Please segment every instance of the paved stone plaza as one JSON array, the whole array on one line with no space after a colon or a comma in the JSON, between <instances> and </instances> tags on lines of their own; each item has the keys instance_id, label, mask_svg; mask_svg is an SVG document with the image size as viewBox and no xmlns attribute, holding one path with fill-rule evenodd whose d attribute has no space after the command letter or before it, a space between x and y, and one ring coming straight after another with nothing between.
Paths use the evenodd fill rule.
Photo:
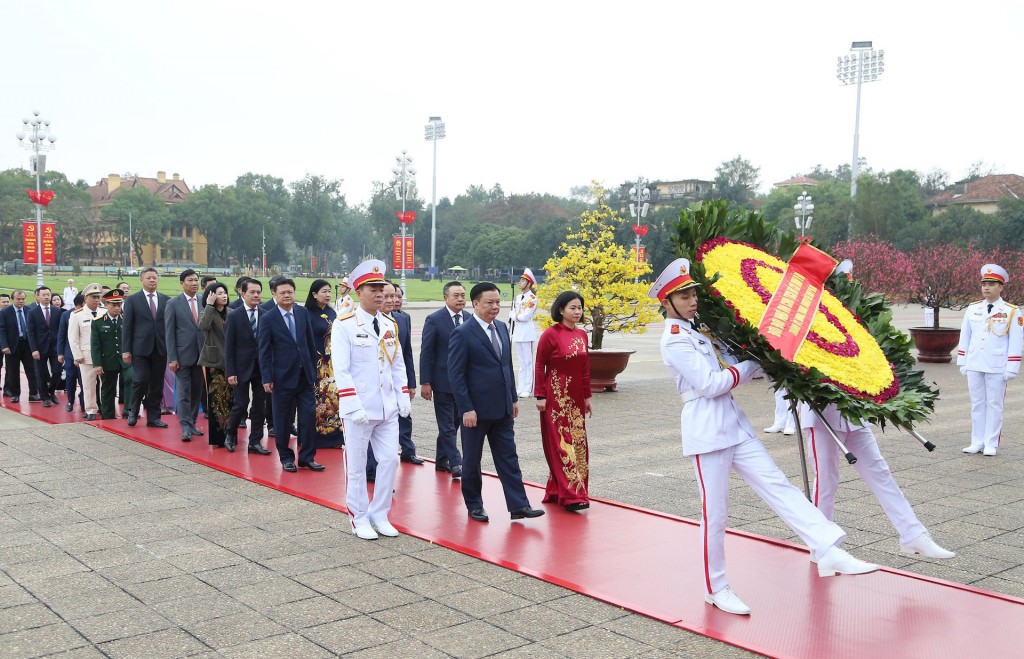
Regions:
<instances>
[{"instance_id":1,"label":"paved stone plaza","mask_svg":"<svg viewBox=\"0 0 1024 659\"><path fill-rule=\"evenodd\" d=\"M353 538L345 515L181 459L81 423L49 427L4 410L0 417L0 656L161 657L323 657L343 654L358 657L734 657L749 653L408 536L370 543ZM845 546L860 559L1024 598L1024 435L1021 431L1024 383L1010 383L1003 446L996 458L962 454L969 437L969 403L964 380L953 365L934 365L925 369L943 393L932 423L922 430L939 448L930 454L906 434L890 431L878 436L882 451L920 518L940 544L960 553L950 561L917 560L899 554L895 532L852 468L844 467L835 520L850 533ZM658 330L641 337L611 337L608 347L628 346L638 350L616 393L597 394L589 427L592 495L695 518L699 506L690 461L680 455L679 401L657 357ZM734 528L795 541L792 532L737 478L730 510ZM517 424L521 462L527 480L543 483L547 472L539 442L538 419L529 400ZM763 380L742 387L736 396L757 428L769 425L773 400ZM771 435L765 443L794 483L801 484L795 438ZM421 455L433 456L433 416L428 402L414 400L414 434ZM300 478L333 478L341 489L340 473L298 474ZM429 308L411 310L417 328ZM679 593L680 598L702 598L696 593ZM914 309L900 317L912 324Z\"/></svg>"}]
</instances>

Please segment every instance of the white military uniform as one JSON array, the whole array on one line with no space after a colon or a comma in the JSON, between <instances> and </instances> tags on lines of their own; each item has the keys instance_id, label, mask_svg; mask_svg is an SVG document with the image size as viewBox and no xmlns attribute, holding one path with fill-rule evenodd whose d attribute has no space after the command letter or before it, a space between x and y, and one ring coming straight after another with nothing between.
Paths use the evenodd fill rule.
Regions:
<instances>
[{"instance_id":1,"label":"white military uniform","mask_svg":"<svg viewBox=\"0 0 1024 659\"><path fill-rule=\"evenodd\" d=\"M519 365L519 369L517 381L517 393L520 398L525 398L533 395L534 372L534 347L537 337L534 319L538 306L538 299L536 295L530 288L513 298L509 319L511 339ZM531 285L535 285L535 278L528 267L524 272L523 277L529 280Z\"/></svg>"},{"instance_id":2,"label":"white military uniform","mask_svg":"<svg viewBox=\"0 0 1024 659\"><path fill-rule=\"evenodd\" d=\"M984 300L972 304L967 308L963 321L957 353L957 364L967 376L970 396L972 421L971 445L964 452L976 453L982 450L994 455L1000 441L1006 383L1020 372L1022 341L1024 337L1024 319L1019 308L999 298L990 305Z\"/></svg>"},{"instance_id":3,"label":"white military uniform","mask_svg":"<svg viewBox=\"0 0 1024 659\"><path fill-rule=\"evenodd\" d=\"M372 316L358 306L355 311L335 319L331 334L331 358L339 399L339 413L344 422L347 463L347 486L346 503L354 528L386 521L390 509L398 462L399 431L398 418L400 411L408 416L410 404L407 375L395 323L379 312ZM367 446L371 446L378 462L373 501L369 500L366 478ZM369 420L361 425L353 421L353 415L363 411ZM379 332L374 331L373 320L378 322Z\"/></svg>"},{"instance_id":4,"label":"white military uniform","mask_svg":"<svg viewBox=\"0 0 1024 659\"><path fill-rule=\"evenodd\" d=\"M763 430L768 433L782 432L787 435L795 434L796 420L791 408L790 401L785 398L788 392L785 387L777 389L774 393L775 404L773 425Z\"/></svg>"},{"instance_id":5,"label":"white military uniform","mask_svg":"<svg viewBox=\"0 0 1024 659\"><path fill-rule=\"evenodd\" d=\"M898 533L901 545L906 545L928 531L917 518L905 496L896 483L885 460L881 455L876 439L871 429L860 423L853 423L842 417L835 405L829 405L821 412L825 419L847 447L858 459L853 466L879 502L883 510ZM839 482L840 460L843 456L838 446L822 423L806 404L801 403L799 416L806 438L816 475L812 497L813 502L829 520L834 520L835 500Z\"/></svg>"},{"instance_id":6,"label":"white military uniform","mask_svg":"<svg viewBox=\"0 0 1024 659\"><path fill-rule=\"evenodd\" d=\"M97 385L99 373L99 368L93 365L93 358L91 352L91 337L93 321L103 318L107 314L103 308L99 308L94 312L84 305L81 309L72 311L68 327L68 339L75 360L84 360L79 366L81 377L85 414L98 414Z\"/></svg>"},{"instance_id":7,"label":"white military uniform","mask_svg":"<svg viewBox=\"0 0 1024 659\"><path fill-rule=\"evenodd\" d=\"M350 295L347 294L339 297L334 306L338 316L345 315L354 311L355 305Z\"/></svg>"}]
</instances>

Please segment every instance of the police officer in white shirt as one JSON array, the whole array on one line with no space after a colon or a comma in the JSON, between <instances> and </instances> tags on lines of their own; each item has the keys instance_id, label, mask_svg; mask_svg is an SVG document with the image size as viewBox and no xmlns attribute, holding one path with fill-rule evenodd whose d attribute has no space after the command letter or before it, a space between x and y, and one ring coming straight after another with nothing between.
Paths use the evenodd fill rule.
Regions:
<instances>
[{"instance_id":1,"label":"police officer in white shirt","mask_svg":"<svg viewBox=\"0 0 1024 659\"><path fill-rule=\"evenodd\" d=\"M361 263L350 273L359 301L358 306L347 314L338 316L331 329L331 358L339 399L339 414L343 420L346 440L347 478L346 505L349 511L353 533L361 539L374 540L380 535L395 537L400 534L388 521L398 463L399 435L398 416L410 416L411 410L407 375L395 323L381 313L386 266L382 260L369 260ZM366 480L367 448L370 444L377 459L374 497L370 502Z\"/></svg>"},{"instance_id":2,"label":"police officer in white shirt","mask_svg":"<svg viewBox=\"0 0 1024 659\"><path fill-rule=\"evenodd\" d=\"M981 288L984 299L969 306L964 316L957 353L957 363L962 374L967 375L971 404L972 425L970 446L964 448L963 452L973 454L982 452L987 456L996 456L999 447L1002 425L1003 405L1007 383L1019 373L1024 332L1024 320L1018 307L1004 301L1001 297L1002 288L1009 280L1008 272L997 264L985 264L981 270Z\"/></svg>"},{"instance_id":3,"label":"police officer in white shirt","mask_svg":"<svg viewBox=\"0 0 1024 659\"><path fill-rule=\"evenodd\" d=\"M660 301L667 315L664 333L660 343L662 358L674 380L683 401L681 420L683 453L692 458L702 505L701 529L704 551L705 601L726 612L741 615L750 614L750 609L731 588L725 574L725 533L728 519L729 473L734 469L810 548L819 576L868 573L877 570L877 566L854 558L838 546L847 534L830 521L793 486L771 458L731 394L733 388L751 379L760 370L757 363L750 360L739 362L709 333L703 334L693 325L697 312L697 283L689 276L689 261L679 258L664 270L650 289L649 296Z\"/></svg>"},{"instance_id":4,"label":"police officer in white shirt","mask_svg":"<svg viewBox=\"0 0 1024 659\"><path fill-rule=\"evenodd\" d=\"M536 285L536 279L530 268L525 268L519 282L520 292L513 300L509 318L511 340L519 365L517 381L517 394L519 398L527 398L533 395L534 365L534 350L537 335L533 320L538 307L538 299L533 289Z\"/></svg>"}]
</instances>

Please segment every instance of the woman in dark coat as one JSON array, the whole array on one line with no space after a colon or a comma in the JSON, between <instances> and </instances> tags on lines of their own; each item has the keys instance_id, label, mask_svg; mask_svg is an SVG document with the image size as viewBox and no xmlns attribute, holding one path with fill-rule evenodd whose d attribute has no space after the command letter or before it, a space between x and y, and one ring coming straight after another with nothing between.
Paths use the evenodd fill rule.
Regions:
<instances>
[{"instance_id":1,"label":"woman in dark coat","mask_svg":"<svg viewBox=\"0 0 1024 659\"><path fill-rule=\"evenodd\" d=\"M316 279L311 286L304 305L308 310L318 354L317 373L317 381L315 391L316 426L314 435L317 448L330 448L343 446L344 442L341 420L338 411L338 398L330 355L330 340L332 326L337 314L331 303L331 284L323 279Z\"/></svg>"},{"instance_id":2,"label":"woman in dark coat","mask_svg":"<svg viewBox=\"0 0 1024 659\"><path fill-rule=\"evenodd\" d=\"M224 446L226 433L232 402L232 389L226 380L225 369L224 329L229 301L227 287L221 282L212 282L206 288L203 294L205 306L199 320L199 328L204 334L204 344L197 364L203 367L207 392L205 407L209 414L208 436L210 446Z\"/></svg>"}]
</instances>

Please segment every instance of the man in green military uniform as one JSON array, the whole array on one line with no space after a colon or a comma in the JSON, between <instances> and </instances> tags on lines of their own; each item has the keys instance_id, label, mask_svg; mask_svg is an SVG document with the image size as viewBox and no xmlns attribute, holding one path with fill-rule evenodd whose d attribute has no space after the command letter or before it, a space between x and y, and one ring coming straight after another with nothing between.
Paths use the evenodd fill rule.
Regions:
<instances>
[{"instance_id":1,"label":"man in green military uniform","mask_svg":"<svg viewBox=\"0 0 1024 659\"><path fill-rule=\"evenodd\" d=\"M93 362L98 368L101 377L100 398L100 412L103 418L108 420L117 418L115 415L118 379L120 376L130 383L132 376L132 367L123 361L121 350L121 336L124 320L122 314L123 292L118 289L112 289L103 294L103 301L106 307L106 315L94 321L91 338ZM127 409L131 409L131 387L125 387L125 403Z\"/></svg>"}]
</instances>

